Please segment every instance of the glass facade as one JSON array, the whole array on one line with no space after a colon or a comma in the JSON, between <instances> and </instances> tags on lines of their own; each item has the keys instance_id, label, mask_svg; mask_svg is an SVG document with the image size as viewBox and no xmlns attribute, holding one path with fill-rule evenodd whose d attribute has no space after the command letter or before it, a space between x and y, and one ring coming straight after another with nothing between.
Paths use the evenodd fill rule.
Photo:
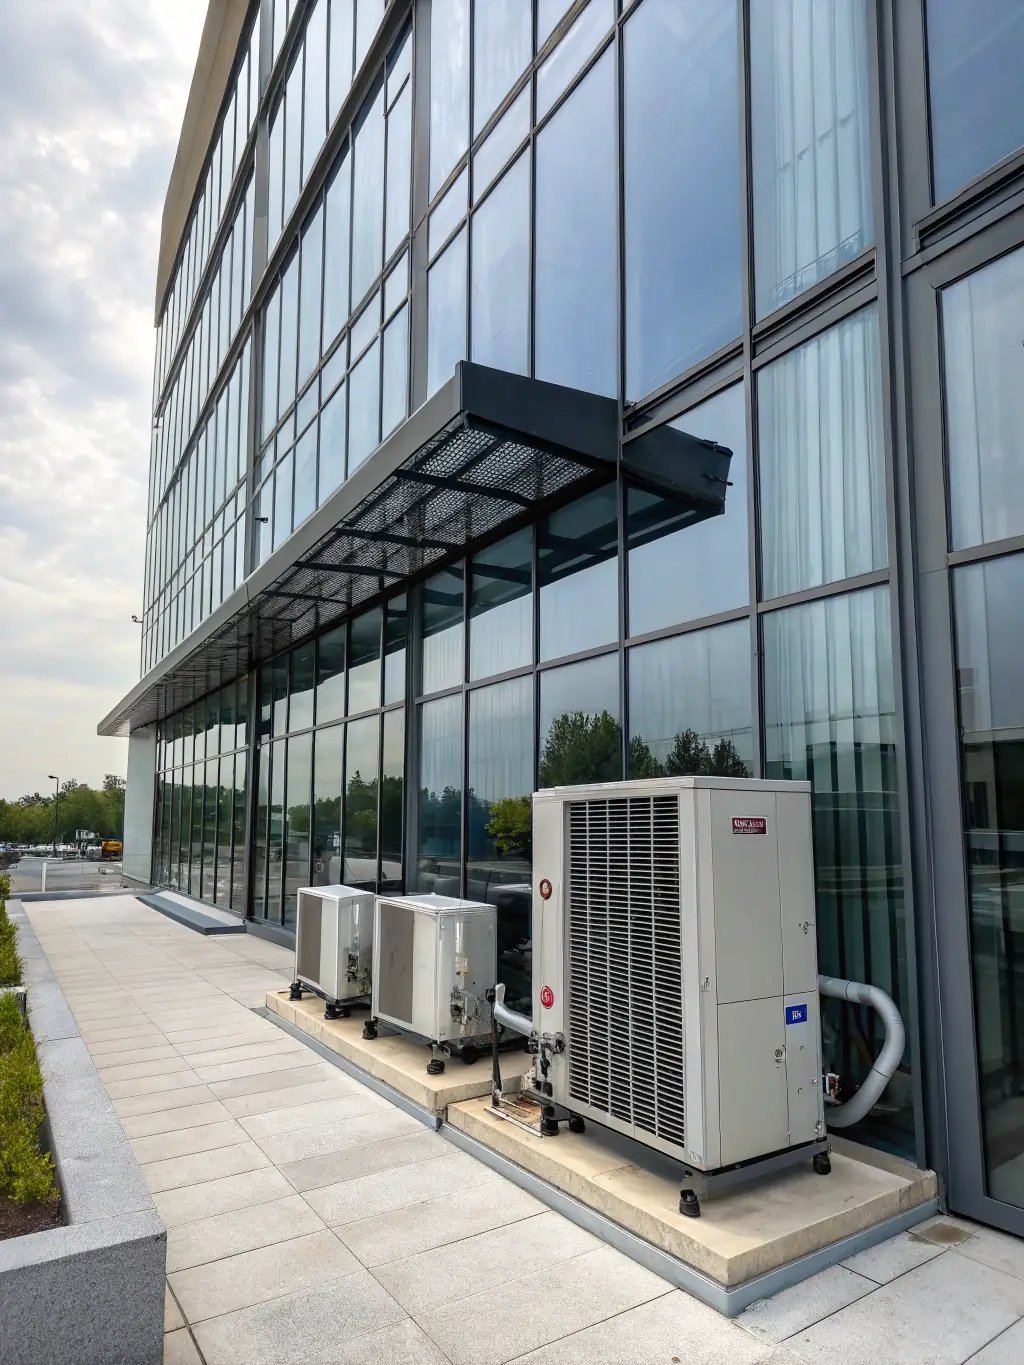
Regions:
<instances>
[{"instance_id":1,"label":"glass facade","mask_svg":"<svg viewBox=\"0 0 1024 1365\"><path fill-rule=\"evenodd\" d=\"M1024 541L1022 315L1024 301L1023 0L877 7L866 0L406 0L266 0L251 7L158 313L141 659L155 683L299 558L297 545L372 490L422 408L463 359L615 400L621 450L666 426L732 451L723 512L695 521L691 503L620 468L478 535L470 503L465 544L437 561L425 535L415 573L377 575L357 599L311 605L291 637L255 640L246 675L159 723L152 879L286 930L305 881L470 895L498 906L501 974L517 1007L531 1007L531 793L549 785L694 773L811 781L821 969L881 985L904 1012L911 1043L881 1101L851 1135L950 1171L946 1145L975 1141L978 1194L951 1185L954 1208L1024 1233L1024 1145L1015 1137L1024 1025L1017 999L1015 696L1024 690L1018 609ZM872 1013L827 1005L825 1056L849 1089L863 1079L882 1040ZM929 1022L964 1000L969 1089ZM949 1089L949 1133L927 1133L923 1094ZM935 943L939 983L917 978L914 945ZM977 1113L980 1138L957 1136Z\"/></svg>"}]
</instances>

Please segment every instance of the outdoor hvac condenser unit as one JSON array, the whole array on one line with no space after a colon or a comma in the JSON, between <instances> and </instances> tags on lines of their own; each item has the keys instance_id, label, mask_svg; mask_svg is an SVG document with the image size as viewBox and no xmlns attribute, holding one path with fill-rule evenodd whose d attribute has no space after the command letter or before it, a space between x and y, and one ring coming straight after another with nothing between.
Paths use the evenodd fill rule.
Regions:
<instances>
[{"instance_id":1,"label":"outdoor hvac condenser unit","mask_svg":"<svg viewBox=\"0 0 1024 1365\"><path fill-rule=\"evenodd\" d=\"M682 1161L684 1168L681 1211L699 1213L697 1198L752 1174L810 1157L823 1172L829 1163L823 1108L810 797L810 783L700 777L682 777L547 790L534 794L533 1027L542 1047L535 1070L537 1098L549 1100L548 1127L558 1109L605 1124Z\"/></svg>"},{"instance_id":2,"label":"outdoor hvac condenser unit","mask_svg":"<svg viewBox=\"0 0 1024 1365\"><path fill-rule=\"evenodd\" d=\"M459 1052L468 1062L490 1043L491 1007L484 995L495 983L497 947L496 910L494 906L432 894L377 898L375 911L372 1016L363 1033L373 1038L378 1020L430 1043L434 1054L428 1070L437 1075L445 1067L438 1053Z\"/></svg>"},{"instance_id":3,"label":"outdoor hvac condenser unit","mask_svg":"<svg viewBox=\"0 0 1024 1365\"><path fill-rule=\"evenodd\" d=\"M369 999L373 953L374 893L340 885L299 889L297 901L295 968L292 996L297 999L303 988L313 991L326 1001L325 1017L332 1018L347 1014L353 1001Z\"/></svg>"}]
</instances>

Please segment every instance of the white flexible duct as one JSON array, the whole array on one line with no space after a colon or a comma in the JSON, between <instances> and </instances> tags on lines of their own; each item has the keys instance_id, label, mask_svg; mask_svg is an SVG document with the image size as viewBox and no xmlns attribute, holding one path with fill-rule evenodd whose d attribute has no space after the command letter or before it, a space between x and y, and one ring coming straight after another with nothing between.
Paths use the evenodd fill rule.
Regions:
<instances>
[{"instance_id":1,"label":"white flexible duct","mask_svg":"<svg viewBox=\"0 0 1024 1365\"><path fill-rule=\"evenodd\" d=\"M850 1126L865 1117L881 1096L901 1061L905 1047L906 1037L902 1017L892 998L879 988L868 984L819 975L818 983L820 995L872 1007L881 1016L885 1029L885 1043L868 1076L849 1101L839 1105L826 1107L826 1120L829 1128Z\"/></svg>"}]
</instances>

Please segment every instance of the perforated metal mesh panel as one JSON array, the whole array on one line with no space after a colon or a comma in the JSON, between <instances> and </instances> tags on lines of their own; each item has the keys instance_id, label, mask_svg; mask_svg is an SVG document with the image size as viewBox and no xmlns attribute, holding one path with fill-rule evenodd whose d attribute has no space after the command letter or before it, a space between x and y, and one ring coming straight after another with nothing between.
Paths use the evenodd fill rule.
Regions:
<instances>
[{"instance_id":1,"label":"perforated metal mesh panel","mask_svg":"<svg viewBox=\"0 0 1024 1365\"><path fill-rule=\"evenodd\" d=\"M580 801L568 803L569 1096L668 1141L684 1144L684 1072L678 798L669 795Z\"/></svg>"}]
</instances>

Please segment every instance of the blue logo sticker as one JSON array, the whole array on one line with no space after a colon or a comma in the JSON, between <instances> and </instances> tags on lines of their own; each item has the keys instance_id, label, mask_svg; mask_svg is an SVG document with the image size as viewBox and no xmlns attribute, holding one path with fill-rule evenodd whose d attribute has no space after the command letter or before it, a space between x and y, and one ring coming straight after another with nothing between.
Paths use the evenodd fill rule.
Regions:
<instances>
[{"instance_id":1,"label":"blue logo sticker","mask_svg":"<svg viewBox=\"0 0 1024 1365\"><path fill-rule=\"evenodd\" d=\"M808 1017L806 1004L793 1005L795 1006L785 1007L786 1025L806 1023Z\"/></svg>"}]
</instances>

